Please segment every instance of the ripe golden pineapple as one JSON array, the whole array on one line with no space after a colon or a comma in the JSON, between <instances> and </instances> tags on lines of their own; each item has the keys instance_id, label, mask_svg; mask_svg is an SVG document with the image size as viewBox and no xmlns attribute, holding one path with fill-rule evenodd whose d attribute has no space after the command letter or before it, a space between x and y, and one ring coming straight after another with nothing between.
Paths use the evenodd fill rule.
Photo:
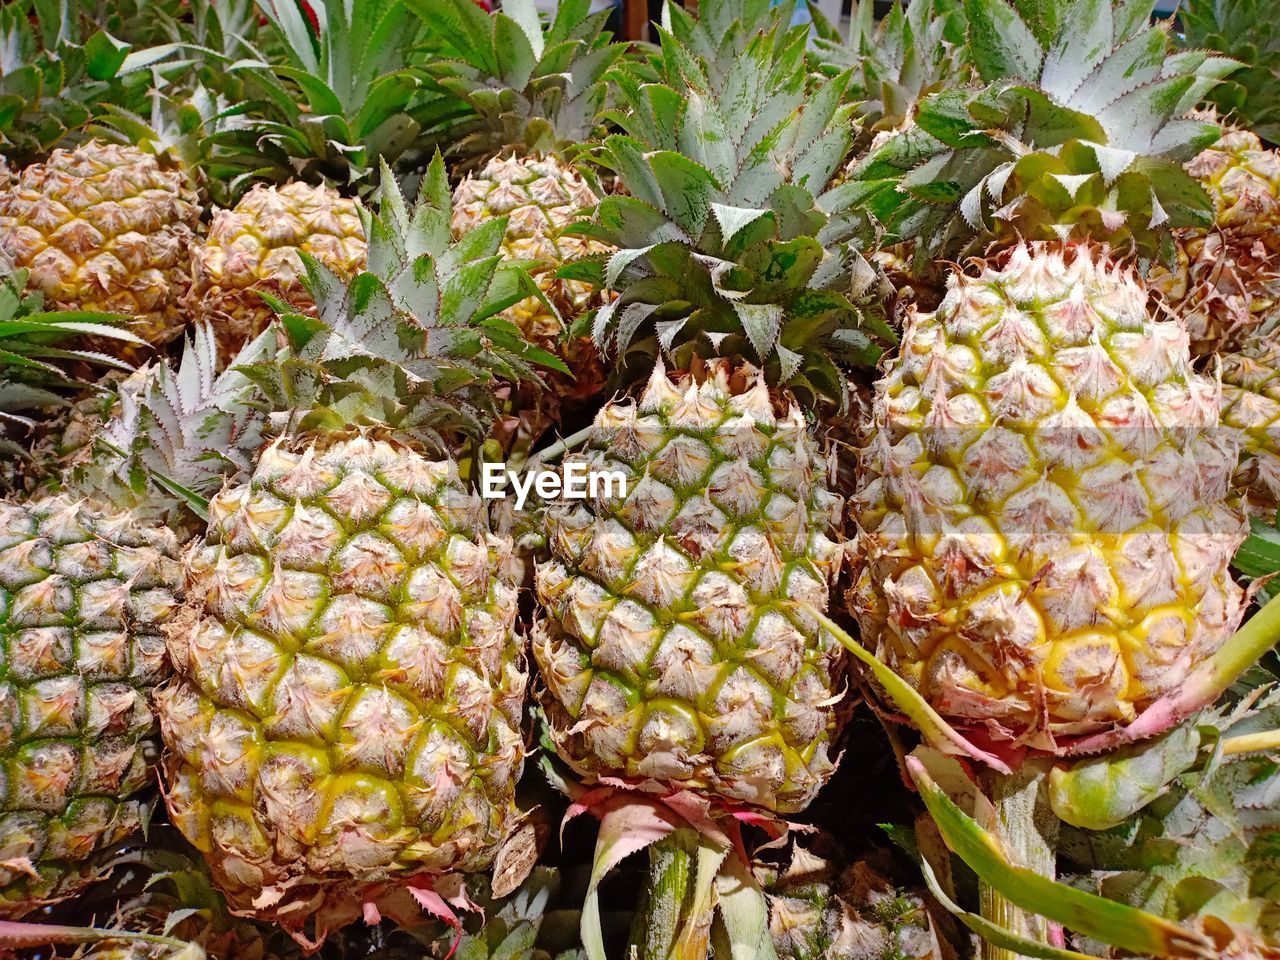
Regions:
<instances>
[{"instance_id":1,"label":"ripe golden pineapple","mask_svg":"<svg viewBox=\"0 0 1280 960\"><path fill-rule=\"evenodd\" d=\"M717 364L700 383L686 375L673 385L660 364L638 402L609 403L599 412L585 450L564 461L626 476L626 493L549 505L546 520L552 559L538 566L537 597L549 618L536 626L533 649L547 687L548 718L561 756L585 774L646 779L706 788L725 797L783 811L803 810L834 767L827 752L832 729L835 648L798 603L825 610L829 585L839 567L840 546L830 538L841 501L826 488L826 465L797 408L775 415L770 391L757 371Z\"/></svg>"},{"instance_id":2,"label":"ripe golden pineapple","mask_svg":"<svg viewBox=\"0 0 1280 960\"><path fill-rule=\"evenodd\" d=\"M0 795L0 917L15 917L73 894L99 874L92 855L134 833L145 815L147 801L138 795L150 779L149 759L157 749L147 695L167 674L162 626L176 611L180 572L177 537L166 528L138 524L132 514L96 507L79 496L54 495L27 502L0 501L0 717L0 751L3 791Z\"/></svg>"},{"instance_id":3,"label":"ripe golden pineapple","mask_svg":"<svg viewBox=\"0 0 1280 960\"><path fill-rule=\"evenodd\" d=\"M0 189L0 251L18 266L30 268L30 281L57 308L122 314L133 318L128 329L154 347L178 337L188 318L180 303L190 283L190 257L200 214L196 197L180 171L138 148L91 140L73 150L55 149L46 161L24 168L8 187ZM141 348L125 348L123 354L136 360ZM120 344L107 344L105 348L121 352Z\"/></svg>"},{"instance_id":4,"label":"ripe golden pineapple","mask_svg":"<svg viewBox=\"0 0 1280 960\"><path fill-rule=\"evenodd\" d=\"M258 292L264 292L302 308L314 308L302 281L303 269L299 252L306 252L345 279L365 268L366 245L357 205L330 187L293 182L280 187L257 184L231 210L221 209L214 212L207 239L196 248L189 308L198 317L213 324L223 355L230 357L269 324L275 313Z\"/></svg>"},{"instance_id":5,"label":"ripe golden pineapple","mask_svg":"<svg viewBox=\"0 0 1280 960\"><path fill-rule=\"evenodd\" d=\"M1259 336L1249 341L1238 351L1223 355L1221 365L1222 393L1222 420L1225 425L1240 431L1241 464L1236 476L1236 484L1244 494L1247 507L1265 516L1272 517L1280 500L1280 346L1273 337Z\"/></svg>"},{"instance_id":6,"label":"ripe golden pineapple","mask_svg":"<svg viewBox=\"0 0 1280 960\"><path fill-rule=\"evenodd\" d=\"M508 217L508 226L501 252L510 259L534 261L531 271L540 288L563 317L571 319L599 305L600 299L591 285L582 281L557 279L554 272L566 263L585 256L609 253L607 245L581 237L560 235L560 230L588 216L600 200L580 173L554 155L540 156L493 157L476 173L466 176L455 190L452 227L456 236L463 236L497 215ZM529 298L508 309L507 314L531 342L555 343L564 328L561 320L536 298Z\"/></svg>"},{"instance_id":7,"label":"ripe golden pineapple","mask_svg":"<svg viewBox=\"0 0 1280 960\"><path fill-rule=\"evenodd\" d=\"M519 817L513 794L524 756L520 727L526 680L515 623L517 594L510 539L493 535L484 502L464 485L453 460L424 452L445 425L482 437L487 425L464 418L493 404L494 384L484 370L522 371L522 354L488 342L477 323L497 310L485 290L518 290L518 276L497 277L499 232L470 259L448 244L449 193L443 167L437 156L411 218L386 168L369 259L386 273L357 275L347 286L320 263L309 266L308 287L319 302L321 328L279 361L263 362L259 379L291 428L262 452L248 480L223 489L210 503L208 531L187 555L187 608L168 636L177 678L156 700L168 753L166 798L173 821L203 854L232 911L278 921L305 945L314 945L338 925L383 911L403 919L423 906L439 911L456 873L487 868Z\"/></svg>"},{"instance_id":8,"label":"ripe golden pineapple","mask_svg":"<svg viewBox=\"0 0 1280 960\"><path fill-rule=\"evenodd\" d=\"M1194 350L1201 353L1238 348L1258 327L1268 327L1280 319L1280 152L1265 149L1257 136L1248 131L1228 128L1221 140L1198 155L1186 167L1207 190L1215 206L1214 226L1209 230L1185 229L1178 232L1178 263L1172 271L1157 267L1152 271L1151 284L1188 328Z\"/></svg>"},{"instance_id":9,"label":"ripe golden pineapple","mask_svg":"<svg viewBox=\"0 0 1280 960\"><path fill-rule=\"evenodd\" d=\"M909 318L900 353L880 381L854 514L862 528L859 574L850 599L865 642L944 714L1047 750L1059 739L1120 725L1167 691L1229 638L1242 614L1241 594L1227 567L1244 534L1243 514L1228 499L1228 483L1237 460L1235 434L1219 429L1219 386L1192 371L1185 329L1147 313L1147 290L1130 271L1089 248L1036 244L1017 248L976 277L955 275L938 311Z\"/></svg>"}]
</instances>

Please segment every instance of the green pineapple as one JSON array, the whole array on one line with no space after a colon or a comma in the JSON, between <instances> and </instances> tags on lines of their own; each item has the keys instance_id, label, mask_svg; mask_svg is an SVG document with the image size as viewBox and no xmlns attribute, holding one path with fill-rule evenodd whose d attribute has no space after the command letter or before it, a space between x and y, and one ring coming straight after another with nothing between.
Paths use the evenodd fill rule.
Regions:
<instances>
[{"instance_id":1,"label":"green pineapple","mask_svg":"<svg viewBox=\"0 0 1280 960\"><path fill-rule=\"evenodd\" d=\"M4 706L0 737L3 790L0 794L0 915L15 917L73 895L102 872L101 852L135 832L145 819L157 745L148 696L169 674L162 631L178 609L182 576L178 556L182 531L191 525L190 505L235 468L234 449L253 442L255 414L244 404L252 388L234 371L217 375L212 333L200 328L176 372L166 365L149 369L140 388L120 392L121 411L104 425L96 442L67 468L53 489L0 501L0 682Z\"/></svg>"},{"instance_id":2,"label":"green pineapple","mask_svg":"<svg viewBox=\"0 0 1280 960\"><path fill-rule=\"evenodd\" d=\"M349 921L383 915L410 923L423 908L444 916L460 891L460 874L487 869L520 818L513 796L525 753L520 728L526 684L518 635L510 540L493 534L484 501L465 484L448 450L456 440L487 433L497 378L526 379L541 359L498 314L532 288L526 273L502 262L499 247L506 224L500 219L451 244L448 185L438 156L428 170L419 202L410 212L384 166L380 215L364 214L371 269L345 284L315 260L305 260L318 318L284 315L290 348L282 360L248 370L269 397L277 434L243 479L210 500L208 529L186 557L187 601L167 644L178 676L156 701L166 744L165 797L173 821L205 858L233 913L277 921L309 949Z\"/></svg>"}]
</instances>

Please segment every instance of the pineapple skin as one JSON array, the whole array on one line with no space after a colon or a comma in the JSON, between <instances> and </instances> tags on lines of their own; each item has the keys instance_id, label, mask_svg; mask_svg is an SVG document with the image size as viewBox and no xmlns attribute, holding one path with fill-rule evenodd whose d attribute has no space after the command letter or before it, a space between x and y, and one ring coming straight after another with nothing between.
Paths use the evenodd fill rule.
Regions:
<instances>
[{"instance_id":1,"label":"pineapple skin","mask_svg":"<svg viewBox=\"0 0 1280 960\"><path fill-rule=\"evenodd\" d=\"M765 885L769 908L769 932L779 960L941 960L943 954L934 935L923 899L912 890L898 888L874 860L856 860L842 867L797 845L785 870Z\"/></svg>"},{"instance_id":2,"label":"pineapple skin","mask_svg":"<svg viewBox=\"0 0 1280 960\"><path fill-rule=\"evenodd\" d=\"M1188 172L1199 179L1216 206L1213 230L1180 230L1176 238L1178 262L1174 270L1153 266L1150 284L1187 327L1195 354L1239 348L1253 331L1280 320L1280 152L1265 149L1255 133L1229 128L1220 141L1202 152L1187 165Z\"/></svg>"},{"instance_id":3,"label":"pineapple skin","mask_svg":"<svg viewBox=\"0 0 1280 960\"><path fill-rule=\"evenodd\" d=\"M155 724L147 694L168 676L163 627L176 614L181 577L177 539L170 530L137 525L129 514L101 512L80 500L52 495L29 502L0 502L0 748L3 776L0 786L0 917L18 917L48 903L71 896L98 876L93 856L139 829L148 803L140 794L151 779L151 760L157 752Z\"/></svg>"},{"instance_id":4,"label":"pineapple skin","mask_svg":"<svg viewBox=\"0 0 1280 960\"><path fill-rule=\"evenodd\" d=\"M191 253L200 216L197 198L180 171L166 167L154 156L134 147L90 141L72 150L55 149L46 161L26 167L0 193L0 251L20 268L30 268L30 284L44 293L52 308L121 314L132 318L127 329L155 347L178 337L188 319L180 303L190 284ZM98 345L134 361L142 356L145 348L105 341Z\"/></svg>"},{"instance_id":5,"label":"pineapple skin","mask_svg":"<svg viewBox=\"0 0 1280 960\"><path fill-rule=\"evenodd\" d=\"M318 933L359 917L362 900L375 900L381 885L403 888L408 878L485 869L519 818L513 795L525 752L520 730L526 682L515 626L516 599L510 542L491 535L482 501L462 486L453 462L428 460L401 444L360 435L293 449L279 442L267 448L248 483L226 488L211 501L208 537L187 552L188 604L168 638L177 678L156 697L166 746L166 799L173 822L203 854L232 911L282 923L295 935L314 914Z\"/></svg>"},{"instance_id":6,"label":"pineapple skin","mask_svg":"<svg viewBox=\"0 0 1280 960\"><path fill-rule=\"evenodd\" d=\"M187 306L197 318L209 321L215 329L222 357L229 358L270 324L276 313L258 293L264 292L286 301L304 311L314 313L314 303L301 281L305 272L299 253L305 252L331 269L345 282L366 267L367 247L357 205L330 187L293 182L281 187L257 184L232 208L214 212L207 239L197 247L193 260L193 281Z\"/></svg>"},{"instance_id":7,"label":"pineapple skin","mask_svg":"<svg viewBox=\"0 0 1280 960\"><path fill-rule=\"evenodd\" d=\"M566 323L602 304L604 295L587 282L556 278L556 270L575 259L613 252L608 245L582 237L557 235L566 226L587 217L600 200L583 177L574 169L551 154L544 157L493 157L478 172L463 179L453 193L452 230L459 238L495 217L506 216L509 224L500 249L508 259L531 261L530 272L541 291L560 314L559 318L536 298L530 297L511 306L503 315L517 326L528 341L551 349L563 358L575 377L572 386L553 379L555 392L582 397L595 395L604 385L604 371L600 356L587 336L561 343Z\"/></svg>"},{"instance_id":8,"label":"pineapple skin","mask_svg":"<svg viewBox=\"0 0 1280 960\"><path fill-rule=\"evenodd\" d=\"M551 502L545 514L551 558L536 567L536 591L544 616L534 625L533 650L546 688L544 702L558 753L586 778L622 778L714 792L724 799L786 813L805 808L834 769L828 752L835 723L837 647L799 603L827 610L829 584L840 565L841 547L829 537L839 515L841 501L825 487L826 464L795 407L779 417L764 381L745 366L732 375L719 363L701 383L672 384L659 364L639 402L611 402L600 410L585 449L565 458L597 470L618 470L627 476L626 495Z\"/></svg>"},{"instance_id":9,"label":"pineapple skin","mask_svg":"<svg viewBox=\"0 0 1280 960\"><path fill-rule=\"evenodd\" d=\"M910 316L900 352L879 384L854 512L860 529L857 576L849 598L865 643L921 692L942 715L981 726L991 735L1052 751L1057 737L1091 733L1124 723L1179 682L1229 637L1242 616L1242 596L1227 567L1245 533L1244 516L1227 489L1237 458L1236 434L1219 426L1220 400L1217 383L1192 371L1185 328L1147 313L1147 291L1132 272L1088 248L1035 244L1014 248L1003 265L986 265L979 277L954 276L938 312Z\"/></svg>"},{"instance_id":10,"label":"pineapple skin","mask_svg":"<svg viewBox=\"0 0 1280 960\"><path fill-rule=\"evenodd\" d=\"M1242 460L1235 479L1249 510L1267 518L1274 518L1280 499L1280 344L1272 337L1258 336L1246 343L1239 351L1223 355L1221 362L1223 423L1240 431Z\"/></svg>"}]
</instances>

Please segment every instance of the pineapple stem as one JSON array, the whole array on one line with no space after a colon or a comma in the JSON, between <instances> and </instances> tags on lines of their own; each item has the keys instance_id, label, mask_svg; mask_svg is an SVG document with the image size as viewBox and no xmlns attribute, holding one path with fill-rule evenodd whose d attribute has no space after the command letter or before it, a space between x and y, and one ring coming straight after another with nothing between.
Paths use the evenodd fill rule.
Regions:
<instances>
[{"instance_id":1,"label":"pineapple stem","mask_svg":"<svg viewBox=\"0 0 1280 960\"><path fill-rule=\"evenodd\" d=\"M1059 821L1049 806L1047 790L1048 760L1030 760L1012 774L987 773L984 777L988 795L994 807L999 834L1006 844L1010 857L1021 865L1050 880L1056 879L1056 853ZM980 882L981 917L1013 933L1046 945L1051 942L1049 921L1012 903L986 882ZM1021 960L1022 955L1014 951L983 942L982 960Z\"/></svg>"},{"instance_id":2,"label":"pineapple stem","mask_svg":"<svg viewBox=\"0 0 1280 960\"><path fill-rule=\"evenodd\" d=\"M638 911L632 933L632 957L636 960L705 960L709 953L717 902L716 881L729 850L709 841L692 828L684 827L649 845L649 880L642 909Z\"/></svg>"},{"instance_id":3,"label":"pineapple stem","mask_svg":"<svg viewBox=\"0 0 1280 960\"><path fill-rule=\"evenodd\" d=\"M549 461L557 459L567 451L581 445L588 439L594 429L594 425L582 429L532 455L525 464L528 468Z\"/></svg>"},{"instance_id":4,"label":"pineapple stem","mask_svg":"<svg viewBox=\"0 0 1280 960\"><path fill-rule=\"evenodd\" d=\"M669 836L650 845L648 884L643 909L637 913L632 937L636 960L663 960L672 956L691 893L691 881L694 875L694 852L696 848L687 830L677 830Z\"/></svg>"}]
</instances>

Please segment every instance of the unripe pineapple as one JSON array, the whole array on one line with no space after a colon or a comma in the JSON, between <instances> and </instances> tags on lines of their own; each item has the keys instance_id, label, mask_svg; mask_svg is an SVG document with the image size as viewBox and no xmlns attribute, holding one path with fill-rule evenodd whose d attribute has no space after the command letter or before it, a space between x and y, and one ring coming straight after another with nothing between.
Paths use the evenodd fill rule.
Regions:
<instances>
[{"instance_id":1,"label":"unripe pineapple","mask_svg":"<svg viewBox=\"0 0 1280 960\"><path fill-rule=\"evenodd\" d=\"M356 436L299 445L275 444L264 453L248 483L226 489L211 501L209 533L187 559L190 618L171 633L170 652L181 681L162 692L157 704L169 749L167 800L175 822L204 854L234 910L261 909L284 920L309 901L347 895L346 884L376 885L419 874L484 868L516 819L513 790L523 757L520 724L526 680L515 639L516 591L508 576L511 543L490 535L484 503L463 487L451 462L428 459L400 442Z\"/></svg>"},{"instance_id":2,"label":"unripe pineapple","mask_svg":"<svg viewBox=\"0 0 1280 960\"><path fill-rule=\"evenodd\" d=\"M910 317L899 356L880 380L855 513L861 528L861 570L850 599L865 642L944 714L1048 750L1059 739L1120 725L1169 690L1231 635L1242 614L1241 591L1232 581L1227 566L1244 533L1242 513L1227 497L1237 453L1234 434L1219 429L1219 388L1191 368L1186 332L1178 323L1153 319L1146 307L1147 290L1130 271L1088 247L1019 246L999 265L986 265L978 277L955 275L937 312Z\"/></svg>"},{"instance_id":3,"label":"unripe pineapple","mask_svg":"<svg viewBox=\"0 0 1280 960\"><path fill-rule=\"evenodd\" d=\"M190 282L190 256L200 213L196 197L179 170L172 169L154 155L133 147L90 141L72 150L55 149L45 162L25 167L7 188L0 189L0 251L18 266L30 268L30 281L57 308L121 314L134 318L128 329L149 344L161 346L179 335L188 317L179 304ZM122 350L126 355L137 356L139 348Z\"/></svg>"},{"instance_id":4,"label":"unripe pineapple","mask_svg":"<svg viewBox=\"0 0 1280 960\"><path fill-rule=\"evenodd\" d=\"M1242 463L1236 477L1237 484L1244 493L1249 507L1267 516L1273 516L1280 499L1280 345L1271 337L1255 337L1236 352L1223 355L1221 365L1222 393L1222 419L1224 424L1240 431Z\"/></svg>"},{"instance_id":5,"label":"unripe pineapple","mask_svg":"<svg viewBox=\"0 0 1280 960\"><path fill-rule=\"evenodd\" d=\"M207 239L197 247L193 262L193 281L189 306L195 315L213 324L223 356L230 357L269 324L275 314L259 293L264 292L302 308L315 308L302 282L303 269L300 253L304 252L325 264L342 278L349 278L364 268L367 248L356 204L330 187L294 182L281 187L256 185L231 209L215 210Z\"/></svg>"},{"instance_id":6,"label":"unripe pineapple","mask_svg":"<svg viewBox=\"0 0 1280 960\"><path fill-rule=\"evenodd\" d=\"M585 774L656 780L705 788L726 797L780 811L803 810L834 767L828 755L835 699L834 646L800 604L825 609L830 582L839 567L840 548L830 537L841 501L826 488L827 461L818 451L798 410L775 414L770 392L755 371L717 365L701 383L687 377L672 385L660 364L638 402L609 403L600 411L585 450L565 458L595 471L618 471L626 477L626 492L550 504L546 519L552 559L538 567L538 599L551 618L537 626L533 649L548 689L547 713L561 756Z\"/></svg>"},{"instance_id":7,"label":"unripe pineapple","mask_svg":"<svg viewBox=\"0 0 1280 960\"><path fill-rule=\"evenodd\" d=\"M1185 323L1195 352L1231 349L1241 345L1255 329L1272 326L1280 317L1280 152L1264 149L1256 134L1230 127L1220 141L1198 155L1186 168L1201 182L1214 202L1215 216L1212 230L1185 229L1178 232L1178 263L1173 271L1156 266L1151 275L1152 287Z\"/></svg>"},{"instance_id":8,"label":"unripe pineapple","mask_svg":"<svg viewBox=\"0 0 1280 960\"><path fill-rule=\"evenodd\" d=\"M361 211L378 274L362 273L346 283L319 262L306 258L308 289L319 306L315 325L285 324L291 339L284 354L257 365L257 376L286 429L259 457L248 481L229 486L211 500L207 535L186 554L188 604L167 638L177 677L156 699L166 746L166 799L173 822L204 855L233 912L277 921L310 950L344 922L386 914L404 921L424 907L440 914L459 873L486 869L519 818L513 795L524 755L520 726L526 680L515 622L517 594L510 539L493 535L485 503L465 486L451 457L424 453L461 434L473 440L487 432L496 392L492 369L516 376L529 370L518 337L492 344L481 324L511 302L529 279L497 256L503 222L463 250L450 244L448 182L438 156L428 170L419 204L410 212L384 166L380 215Z\"/></svg>"},{"instance_id":9,"label":"unripe pineapple","mask_svg":"<svg viewBox=\"0 0 1280 960\"><path fill-rule=\"evenodd\" d=\"M0 759L0 916L13 917L73 894L98 874L92 856L138 829L148 803L138 794L150 779L149 759L158 749L147 695L168 674L161 628L175 612L181 575L176 536L166 528L139 525L129 513L108 513L76 497L48 496L27 503L0 501Z\"/></svg>"},{"instance_id":10,"label":"unripe pineapple","mask_svg":"<svg viewBox=\"0 0 1280 960\"><path fill-rule=\"evenodd\" d=\"M212 334L199 329L176 375L167 366L149 367L130 377L118 395L118 407L105 403L96 433L105 443L81 447L61 475L47 479L58 492L0 502L0 851L0 917L21 915L74 894L103 870L99 854L140 827L149 801L141 793L154 777L151 767L159 751L148 695L169 673L162 630L177 610L182 577L178 556L181 532L188 528L182 498L152 479L155 475L199 496L236 466L237 447L256 444L252 411L244 404L246 383L235 373L216 374Z\"/></svg>"}]
</instances>

